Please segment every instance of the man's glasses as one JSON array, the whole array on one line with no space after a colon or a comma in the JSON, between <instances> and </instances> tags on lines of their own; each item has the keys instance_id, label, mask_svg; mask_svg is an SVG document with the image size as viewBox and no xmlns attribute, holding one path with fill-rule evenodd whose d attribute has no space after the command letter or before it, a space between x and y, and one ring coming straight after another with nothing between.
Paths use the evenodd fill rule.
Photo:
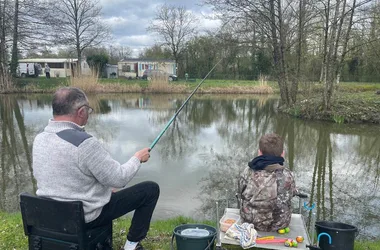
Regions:
<instances>
[{"instance_id":1,"label":"man's glasses","mask_svg":"<svg viewBox=\"0 0 380 250\"><path fill-rule=\"evenodd\" d=\"M85 104L85 105L80 106L78 109L78 110L83 107L87 107L88 113L89 114L91 114L94 110L94 109L90 107L91 106Z\"/></svg>"}]
</instances>

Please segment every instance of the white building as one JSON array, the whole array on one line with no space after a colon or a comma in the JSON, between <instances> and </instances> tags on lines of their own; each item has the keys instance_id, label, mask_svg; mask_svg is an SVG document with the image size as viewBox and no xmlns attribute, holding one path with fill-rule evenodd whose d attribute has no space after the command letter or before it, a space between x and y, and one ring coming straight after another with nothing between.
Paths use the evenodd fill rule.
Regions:
<instances>
[{"instance_id":1,"label":"white building","mask_svg":"<svg viewBox=\"0 0 380 250\"><path fill-rule=\"evenodd\" d=\"M76 75L78 59L68 58L30 58L26 59L19 59L19 62L30 63L37 63L41 64L42 68L44 69L46 64L48 64L50 68L50 76L53 77L63 77L74 76ZM82 75L89 75L91 74L91 70L85 59L81 62ZM43 69L40 75L43 76L45 73Z\"/></svg>"},{"instance_id":2,"label":"white building","mask_svg":"<svg viewBox=\"0 0 380 250\"><path fill-rule=\"evenodd\" d=\"M130 58L126 58L118 62L118 76L128 78L137 78L142 77L145 70L148 69L157 69L161 70L170 74L176 75L177 68L176 64L174 60L164 60L160 59L156 60L152 59L142 59Z\"/></svg>"}]
</instances>

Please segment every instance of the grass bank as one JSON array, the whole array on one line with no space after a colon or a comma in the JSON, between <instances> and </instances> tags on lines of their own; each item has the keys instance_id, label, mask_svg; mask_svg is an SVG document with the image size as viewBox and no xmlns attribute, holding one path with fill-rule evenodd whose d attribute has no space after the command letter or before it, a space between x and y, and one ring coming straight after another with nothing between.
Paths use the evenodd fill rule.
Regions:
<instances>
[{"instance_id":1,"label":"grass bank","mask_svg":"<svg viewBox=\"0 0 380 250\"><path fill-rule=\"evenodd\" d=\"M158 220L153 222L147 237L142 243L146 249L157 250L170 250L171 240L173 229L177 226L184 223L200 223L215 226L215 223L207 221L198 222L188 218L181 217L165 220ZM0 212L0 249L24 250L28 249L27 242L27 238L24 234L23 229L21 215L20 213L10 214ZM131 222L130 218L125 218L119 219L114 222L113 235L113 246L115 250L117 250L124 245L127 233L127 229L129 228ZM356 241L354 250L380 250L380 241ZM222 246L228 250L241 250L242 248L235 246L224 245Z\"/></svg>"},{"instance_id":2,"label":"grass bank","mask_svg":"<svg viewBox=\"0 0 380 250\"><path fill-rule=\"evenodd\" d=\"M190 81L176 81L170 82L166 79L156 77L150 81L144 80L112 79L100 79L95 76L81 76L83 77L65 78L52 78L48 79L44 78L18 78L14 79L14 88L7 92L41 93L47 93L54 92L58 87L65 86L73 86L81 88L86 92L105 93L185 93L189 93L200 83L201 79L193 79ZM216 93L220 94L224 93L237 94L270 94L274 93L273 84L263 80L259 81L222 80L206 79L198 91L200 93Z\"/></svg>"},{"instance_id":3,"label":"grass bank","mask_svg":"<svg viewBox=\"0 0 380 250\"><path fill-rule=\"evenodd\" d=\"M380 83L340 83L335 92L331 110L327 111L323 111L323 86L319 84L315 84L311 87L302 89L298 97L298 102L291 107L282 109L282 111L296 117L306 119L331 121L339 124L344 123L371 123L380 124L380 95L376 93L380 90Z\"/></svg>"},{"instance_id":4,"label":"grass bank","mask_svg":"<svg viewBox=\"0 0 380 250\"><path fill-rule=\"evenodd\" d=\"M291 107L281 109L282 112L304 119L331 121L337 123L371 123L380 124L380 94L376 94L380 89L380 83L364 83L342 82L338 86L335 92L333 105L330 111L323 111L323 94L324 88L323 84L313 83L300 84L300 90L298 96L298 102ZM201 79L192 79L189 81L176 81L170 82L166 79L156 78L151 81L141 80L115 79L99 79L95 76L83 76L85 77L65 78L34 78L14 79L16 87L9 92L42 93L53 93L58 87L65 86L73 86L81 88L87 93L177 93L188 94L198 85ZM206 79L197 93L208 94L278 94L279 90L277 82L267 81L264 78L257 81L233 80L226 80Z\"/></svg>"}]
</instances>

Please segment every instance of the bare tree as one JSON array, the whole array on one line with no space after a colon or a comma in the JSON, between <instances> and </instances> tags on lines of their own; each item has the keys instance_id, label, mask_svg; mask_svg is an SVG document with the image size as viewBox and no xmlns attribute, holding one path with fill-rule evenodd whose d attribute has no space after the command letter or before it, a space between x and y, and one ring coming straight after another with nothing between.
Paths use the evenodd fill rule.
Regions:
<instances>
[{"instance_id":1,"label":"bare tree","mask_svg":"<svg viewBox=\"0 0 380 250\"><path fill-rule=\"evenodd\" d=\"M14 77L16 76L16 71L18 63L18 45L19 35L18 31L19 21L19 0L15 0L14 7L14 13L13 32L13 44L12 49L11 68L11 72Z\"/></svg>"},{"instance_id":2,"label":"bare tree","mask_svg":"<svg viewBox=\"0 0 380 250\"><path fill-rule=\"evenodd\" d=\"M229 23L234 23L236 28L235 32L239 35L239 45L244 44L250 44L254 48L259 41L254 38L259 37L265 37L266 43L271 47L273 58L274 77L276 78L280 89L281 100L281 104L288 106L295 102L298 88L298 81L293 81L292 86L289 80L289 71L291 65L289 60L291 52L296 42L296 36L298 24L296 21L297 2L286 0L260 0L254 1L242 0L204 0L204 3L211 5L216 13L220 13L221 19L225 25ZM254 34L251 38L242 34L248 34ZM303 20L302 24L306 23Z\"/></svg>"},{"instance_id":3,"label":"bare tree","mask_svg":"<svg viewBox=\"0 0 380 250\"><path fill-rule=\"evenodd\" d=\"M167 46L171 49L172 53L173 59L178 63L184 49L186 43L188 39L195 35L196 29L196 25L198 20L192 13L187 11L184 7L180 7L170 6L165 4L157 12L156 16L147 30L151 32L157 33L163 40L163 44Z\"/></svg>"},{"instance_id":4,"label":"bare tree","mask_svg":"<svg viewBox=\"0 0 380 250\"><path fill-rule=\"evenodd\" d=\"M130 57L132 54L132 50L130 47L124 46L114 46L110 45L109 47L101 46L103 47L95 47L87 48L83 51L82 55L87 56L85 57L96 55L105 55L109 58L108 63L112 64L116 64L121 60L124 58Z\"/></svg>"},{"instance_id":5,"label":"bare tree","mask_svg":"<svg viewBox=\"0 0 380 250\"><path fill-rule=\"evenodd\" d=\"M325 85L323 102L325 110L330 110L332 104L334 92L334 87L339 81L340 76L344 63L344 59L348 50L349 41L352 39L351 32L356 22L355 14L358 9L371 2L371 0L365 0L358 2L355 0L327 0L325 1L321 1L321 5L317 6L322 14L320 20L324 20L323 37L323 45L322 80Z\"/></svg>"},{"instance_id":6,"label":"bare tree","mask_svg":"<svg viewBox=\"0 0 380 250\"><path fill-rule=\"evenodd\" d=\"M50 33L50 27L47 23L47 6L40 0L25 0L21 1L17 0L12 1L13 8L11 12L13 22L11 26L12 34L12 48L10 70L12 75L15 76L18 63L19 55L30 49L48 45L51 44Z\"/></svg>"},{"instance_id":7,"label":"bare tree","mask_svg":"<svg viewBox=\"0 0 380 250\"><path fill-rule=\"evenodd\" d=\"M81 72L80 63L82 60L82 51L88 47L97 46L105 40L109 35L109 28L100 21L101 8L98 0L64 0L58 1L54 0L50 0L51 8L50 22L54 29L54 36L58 44L74 47L78 58L78 71Z\"/></svg>"},{"instance_id":8,"label":"bare tree","mask_svg":"<svg viewBox=\"0 0 380 250\"><path fill-rule=\"evenodd\" d=\"M301 79L301 72L303 67L305 54L306 40L305 28L306 10L306 1L308 0L299 0L298 21L298 26L296 52L297 61L296 66L296 75L297 76L293 77L293 82L291 86L291 94L292 102L295 103L296 101L298 90L299 83Z\"/></svg>"},{"instance_id":9,"label":"bare tree","mask_svg":"<svg viewBox=\"0 0 380 250\"><path fill-rule=\"evenodd\" d=\"M5 1L0 1L0 52L0 59L1 73L3 72L5 68L5 64L7 60L7 36L9 32L10 26L9 28L10 24L7 21L9 17L8 9L9 5L8 1L4 0Z\"/></svg>"},{"instance_id":10,"label":"bare tree","mask_svg":"<svg viewBox=\"0 0 380 250\"><path fill-rule=\"evenodd\" d=\"M110 62L115 64L124 58L127 58L132 56L132 52L133 52L131 48L127 46L113 46L111 45L108 49L108 53L110 58Z\"/></svg>"},{"instance_id":11,"label":"bare tree","mask_svg":"<svg viewBox=\"0 0 380 250\"><path fill-rule=\"evenodd\" d=\"M165 46L161 46L157 44L153 45L153 46L146 48L140 53L139 58L161 59L165 59L170 58L172 54L171 50L167 47Z\"/></svg>"},{"instance_id":12,"label":"bare tree","mask_svg":"<svg viewBox=\"0 0 380 250\"><path fill-rule=\"evenodd\" d=\"M9 51L10 43L11 39L10 39L12 27L12 5L11 1L7 0L2 0L0 3L0 92L4 92L8 90L12 87L12 82L10 77L8 73L8 67Z\"/></svg>"}]
</instances>

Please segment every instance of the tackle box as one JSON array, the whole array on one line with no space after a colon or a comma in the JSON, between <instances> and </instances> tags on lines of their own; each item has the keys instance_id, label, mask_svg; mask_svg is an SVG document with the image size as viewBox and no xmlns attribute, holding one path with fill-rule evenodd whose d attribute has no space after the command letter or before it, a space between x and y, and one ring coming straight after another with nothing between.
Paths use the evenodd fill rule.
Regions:
<instances>
[{"instance_id":1,"label":"tackle box","mask_svg":"<svg viewBox=\"0 0 380 250\"><path fill-rule=\"evenodd\" d=\"M220 222L220 229L222 232L226 232L235 222L239 222L240 220L240 215L228 212L228 209L226 209L226 211L222 218L221 218L219 222Z\"/></svg>"}]
</instances>

